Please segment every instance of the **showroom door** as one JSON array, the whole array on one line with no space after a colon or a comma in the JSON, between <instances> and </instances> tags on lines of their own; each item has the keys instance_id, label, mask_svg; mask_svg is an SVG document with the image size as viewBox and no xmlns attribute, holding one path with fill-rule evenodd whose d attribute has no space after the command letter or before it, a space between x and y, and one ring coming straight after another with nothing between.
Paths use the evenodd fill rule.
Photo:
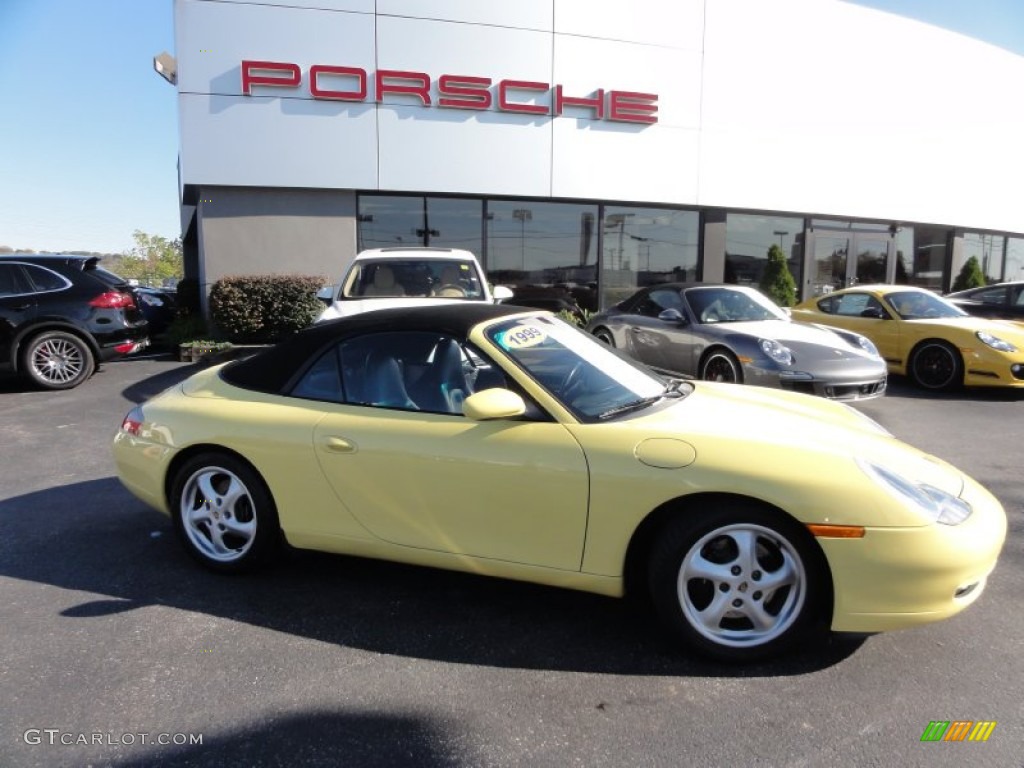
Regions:
<instances>
[{"instance_id":1,"label":"showroom door","mask_svg":"<svg viewBox=\"0 0 1024 768\"><path fill-rule=\"evenodd\" d=\"M892 236L887 233L819 230L808 231L809 248L814 262L812 269L814 296L854 285L892 282L894 268Z\"/></svg>"}]
</instances>

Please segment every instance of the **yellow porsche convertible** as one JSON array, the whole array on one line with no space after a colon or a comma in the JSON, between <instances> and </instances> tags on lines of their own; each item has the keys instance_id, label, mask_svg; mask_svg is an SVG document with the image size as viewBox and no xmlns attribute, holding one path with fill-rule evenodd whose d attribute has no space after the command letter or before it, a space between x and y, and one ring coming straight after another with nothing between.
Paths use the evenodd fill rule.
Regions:
<instances>
[{"instance_id":1,"label":"yellow porsche convertible","mask_svg":"<svg viewBox=\"0 0 1024 768\"><path fill-rule=\"evenodd\" d=\"M808 299L794 307L791 313L794 319L855 331L869 338L886 362L890 373L907 375L919 386L932 390L948 390L960 386L1024 388L1024 326L1016 323L971 316L952 303L925 289L902 285L863 285Z\"/></svg>"},{"instance_id":2,"label":"yellow porsche convertible","mask_svg":"<svg viewBox=\"0 0 1024 768\"><path fill-rule=\"evenodd\" d=\"M135 496L169 516L189 553L213 570L238 571L265 561L284 545L460 570L618 596L629 590L647 591L667 627L688 647L718 659L746 661L775 654L833 630L867 633L921 624L954 615L980 597L1003 543L1007 523L1001 504L982 487L953 467L898 441L873 421L846 405L799 394L663 378L547 312L484 304L383 310L317 325L251 358L204 370L127 413L113 446L120 479Z\"/></svg>"}]
</instances>

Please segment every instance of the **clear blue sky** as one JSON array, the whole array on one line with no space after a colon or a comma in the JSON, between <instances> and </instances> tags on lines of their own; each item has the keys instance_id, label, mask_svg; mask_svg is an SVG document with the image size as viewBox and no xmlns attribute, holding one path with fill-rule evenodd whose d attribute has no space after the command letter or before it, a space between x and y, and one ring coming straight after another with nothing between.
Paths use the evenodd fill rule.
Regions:
<instances>
[{"instance_id":1,"label":"clear blue sky","mask_svg":"<svg viewBox=\"0 0 1024 768\"><path fill-rule=\"evenodd\" d=\"M120 252L131 247L134 229L173 238L179 234L177 198L177 122L175 89L152 71L152 56L164 50L174 53L172 0L0 0L0 244L18 248ZM976 37L1024 56L1024 0L859 0L859 4L900 14ZM1010 88L1006 98L1018 98Z\"/></svg>"}]
</instances>

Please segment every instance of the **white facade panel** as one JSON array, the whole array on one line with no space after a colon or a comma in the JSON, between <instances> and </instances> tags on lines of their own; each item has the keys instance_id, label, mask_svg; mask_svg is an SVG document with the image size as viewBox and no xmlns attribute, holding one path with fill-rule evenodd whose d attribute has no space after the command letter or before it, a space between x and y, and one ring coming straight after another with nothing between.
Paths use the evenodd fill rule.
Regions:
<instances>
[{"instance_id":1,"label":"white facade panel","mask_svg":"<svg viewBox=\"0 0 1024 768\"><path fill-rule=\"evenodd\" d=\"M376 0L377 12L382 16L400 16L461 22L482 25L491 25L527 29L551 31L552 25L554 0L516 0L512 2L501 2L474 0L432 0L428 2L421 0Z\"/></svg>"},{"instance_id":2,"label":"white facade panel","mask_svg":"<svg viewBox=\"0 0 1024 768\"><path fill-rule=\"evenodd\" d=\"M377 64L380 68L426 72L435 84L440 75L447 74L490 78L494 82L509 79L551 82L552 34L543 32L416 19L380 17L378 24L378 45ZM388 95L387 101L393 101L396 97Z\"/></svg>"},{"instance_id":3,"label":"white facade panel","mask_svg":"<svg viewBox=\"0 0 1024 768\"><path fill-rule=\"evenodd\" d=\"M557 0L555 4L555 31L559 33L633 42L699 51L702 47L703 21L705 0L631 0L627 3L616 0Z\"/></svg>"},{"instance_id":4,"label":"white facade panel","mask_svg":"<svg viewBox=\"0 0 1024 768\"><path fill-rule=\"evenodd\" d=\"M553 81L564 85L564 94L576 97L590 97L597 88L658 94L658 124L693 129L699 128L701 105L701 54L697 52L588 38L559 35L555 37ZM635 142L645 142L645 130L634 130Z\"/></svg>"},{"instance_id":5,"label":"white facade panel","mask_svg":"<svg viewBox=\"0 0 1024 768\"><path fill-rule=\"evenodd\" d=\"M501 194L545 197L551 194L551 139L550 118L463 111L384 106L379 109L380 151L380 188L387 190L413 190L444 193Z\"/></svg>"},{"instance_id":6,"label":"white facade panel","mask_svg":"<svg viewBox=\"0 0 1024 768\"><path fill-rule=\"evenodd\" d=\"M186 183L229 186L352 188L375 188L377 184L376 121L374 108L369 105L343 105L331 102L267 97L183 95L178 99L182 124L181 141L181 174Z\"/></svg>"},{"instance_id":7,"label":"white facade panel","mask_svg":"<svg viewBox=\"0 0 1024 768\"><path fill-rule=\"evenodd\" d=\"M310 98L307 75L310 64L325 64L361 67L372 71L375 67L375 21L373 15L261 5L186 0L179 5L178 28L179 93L238 95L242 93L241 62L247 60L296 63L302 70L303 84L297 88L257 86L254 93L279 95L286 98Z\"/></svg>"},{"instance_id":8,"label":"white facade panel","mask_svg":"<svg viewBox=\"0 0 1024 768\"><path fill-rule=\"evenodd\" d=\"M680 205L693 205L697 202L698 148L699 135L697 131L658 125L643 128L643 141L637 141L636 128L584 120L560 119L554 123L554 133L551 193L556 197L632 201L654 201Z\"/></svg>"}]
</instances>

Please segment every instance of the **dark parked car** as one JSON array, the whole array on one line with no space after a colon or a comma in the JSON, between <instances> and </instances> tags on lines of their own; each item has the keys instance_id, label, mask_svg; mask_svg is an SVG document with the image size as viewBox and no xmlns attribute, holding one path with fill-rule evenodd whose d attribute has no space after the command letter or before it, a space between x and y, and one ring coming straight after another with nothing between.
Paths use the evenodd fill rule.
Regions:
<instances>
[{"instance_id":1,"label":"dark parked car","mask_svg":"<svg viewBox=\"0 0 1024 768\"><path fill-rule=\"evenodd\" d=\"M592 318L586 328L595 336L655 369L702 379L774 387L841 400L867 399L882 395L886 387L886 365L872 342L858 333L795 321L761 293L750 288L732 285L670 283L643 289L630 298Z\"/></svg>"},{"instance_id":2,"label":"dark parked car","mask_svg":"<svg viewBox=\"0 0 1024 768\"><path fill-rule=\"evenodd\" d=\"M149 334L151 339L164 332L175 317L177 304L175 291L170 289L146 287L135 287L133 291L138 305L149 325Z\"/></svg>"},{"instance_id":3,"label":"dark parked car","mask_svg":"<svg viewBox=\"0 0 1024 768\"><path fill-rule=\"evenodd\" d=\"M988 318L1024 321L1024 280L990 285L947 294L947 299L969 314Z\"/></svg>"},{"instance_id":4,"label":"dark parked car","mask_svg":"<svg viewBox=\"0 0 1024 768\"><path fill-rule=\"evenodd\" d=\"M138 307L128 283L118 276L99 267L97 257L66 255L11 254L0 256L0 369L18 372L45 389L69 389L85 381L103 361L139 350L148 344L148 324Z\"/></svg>"}]
</instances>

